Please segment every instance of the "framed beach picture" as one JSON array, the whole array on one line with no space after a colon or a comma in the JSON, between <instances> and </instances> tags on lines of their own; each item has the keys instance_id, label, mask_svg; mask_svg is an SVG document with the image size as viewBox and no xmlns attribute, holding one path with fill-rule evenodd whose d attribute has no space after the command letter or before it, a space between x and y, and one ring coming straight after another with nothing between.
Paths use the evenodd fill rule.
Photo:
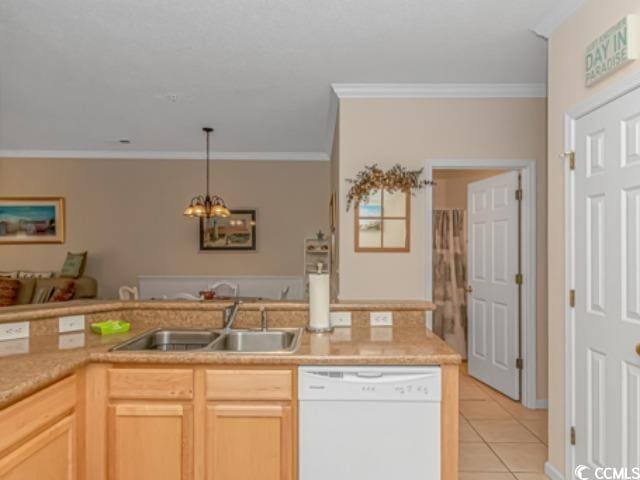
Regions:
<instances>
[{"instance_id":1,"label":"framed beach picture","mask_svg":"<svg viewBox=\"0 0 640 480\"><path fill-rule=\"evenodd\" d=\"M64 223L64 198L58 197L0 197L0 244L64 243L65 228Z\"/></svg>"},{"instance_id":2,"label":"framed beach picture","mask_svg":"<svg viewBox=\"0 0 640 480\"><path fill-rule=\"evenodd\" d=\"M216 217L208 219L204 218L200 220L200 251L207 251L234 250L256 250L256 210L231 210L231 217L223 218Z\"/></svg>"}]
</instances>

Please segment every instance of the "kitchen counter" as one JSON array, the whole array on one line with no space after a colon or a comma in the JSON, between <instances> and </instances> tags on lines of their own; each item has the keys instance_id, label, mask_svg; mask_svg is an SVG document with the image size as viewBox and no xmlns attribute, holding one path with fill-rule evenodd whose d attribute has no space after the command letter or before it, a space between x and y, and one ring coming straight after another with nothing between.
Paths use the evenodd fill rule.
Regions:
<instances>
[{"instance_id":1,"label":"kitchen counter","mask_svg":"<svg viewBox=\"0 0 640 480\"><path fill-rule=\"evenodd\" d=\"M269 365L335 364L344 365L428 365L459 364L460 356L425 327L425 312L436 308L430 301L350 301L331 304L331 311L351 311L352 327L337 327L332 334L314 335L304 332L298 351L291 354L246 354L222 352L137 352L127 351L109 352L110 348L152 328L220 328L222 324L222 310L231 303L225 300L201 302L175 301L69 301L62 304L35 305L3 308L0 312L0 323L30 321L31 338L0 342L0 409L76 371L91 362L110 363L196 365L208 364ZM264 307L269 313L269 328L305 326L308 319L308 303L292 301L256 301L243 303L236 322L236 328L256 328L260 323L260 308ZM131 331L125 334L99 336L89 330L90 323L107 319L123 319L131 322ZM86 331L58 334L58 317L79 314L86 315ZM369 327L369 313L373 311L392 311L394 316L393 327Z\"/></svg>"}]
</instances>

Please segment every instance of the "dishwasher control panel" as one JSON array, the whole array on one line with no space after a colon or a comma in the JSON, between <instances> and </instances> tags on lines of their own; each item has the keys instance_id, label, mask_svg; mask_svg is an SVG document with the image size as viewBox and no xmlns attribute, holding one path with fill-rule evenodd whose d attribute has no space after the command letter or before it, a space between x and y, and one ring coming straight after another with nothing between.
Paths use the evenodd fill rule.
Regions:
<instances>
[{"instance_id":1,"label":"dishwasher control panel","mask_svg":"<svg viewBox=\"0 0 640 480\"><path fill-rule=\"evenodd\" d=\"M299 368L299 386L298 395L301 400L359 400L382 401L420 401L439 402L441 398L441 372L439 367L397 367L375 366L338 366L334 367L320 366L305 366Z\"/></svg>"}]
</instances>

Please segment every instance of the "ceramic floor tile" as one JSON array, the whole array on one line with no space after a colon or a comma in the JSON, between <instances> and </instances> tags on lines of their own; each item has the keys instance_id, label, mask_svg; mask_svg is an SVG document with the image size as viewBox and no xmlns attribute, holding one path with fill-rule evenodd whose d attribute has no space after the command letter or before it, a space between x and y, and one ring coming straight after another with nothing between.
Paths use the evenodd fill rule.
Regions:
<instances>
[{"instance_id":1,"label":"ceramic floor tile","mask_svg":"<svg viewBox=\"0 0 640 480\"><path fill-rule=\"evenodd\" d=\"M549 477L542 473L517 473L513 475L518 479L516 480L549 480Z\"/></svg>"},{"instance_id":2,"label":"ceramic floor tile","mask_svg":"<svg viewBox=\"0 0 640 480\"><path fill-rule=\"evenodd\" d=\"M485 399L489 398L487 393L480 387L473 382L466 380L461 379L459 386L460 390L459 398L462 400L474 400Z\"/></svg>"},{"instance_id":3,"label":"ceramic floor tile","mask_svg":"<svg viewBox=\"0 0 640 480\"><path fill-rule=\"evenodd\" d=\"M490 473L476 472L460 472L458 480L515 480L515 477L510 473L500 473L494 472Z\"/></svg>"},{"instance_id":4,"label":"ceramic floor tile","mask_svg":"<svg viewBox=\"0 0 640 480\"><path fill-rule=\"evenodd\" d=\"M493 400L488 399L486 400L464 400L460 401L460 410L463 416L468 419L508 419L512 418L506 410Z\"/></svg>"},{"instance_id":5,"label":"ceramic floor tile","mask_svg":"<svg viewBox=\"0 0 640 480\"><path fill-rule=\"evenodd\" d=\"M487 443L540 443L540 440L526 428L514 419L502 420L487 420L471 419L470 424L480 435Z\"/></svg>"},{"instance_id":6,"label":"ceramic floor tile","mask_svg":"<svg viewBox=\"0 0 640 480\"><path fill-rule=\"evenodd\" d=\"M548 444L548 421L545 417L545 419L536 419L532 420L528 419L522 419L519 421L543 442L543 443Z\"/></svg>"},{"instance_id":7,"label":"ceramic floor tile","mask_svg":"<svg viewBox=\"0 0 640 480\"><path fill-rule=\"evenodd\" d=\"M496 444L490 445L493 450L507 466L511 472L536 473L543 473L544 469L544 464L547 459L547 447L542 444Z\"/></svg>"},{"instance_id":8,"label":"ceramic floor tile","mask_svg":"<svg viewBox=\"0 0 640 480\"><path fill-rule=\"evenodd\" d=\"M482 439L469 423L464 417L460 416L459 421L459 438L460 442L464 442L469 443L469 442L476 443L478 442L483 443Z\"/></svg>"},{"instance_id":9,"label":"ceramic floor tile","mask_svg":"<svg viewBox=\"0 0 640 480\"><path fill-rule=\"evenodd\" d=\"M466 443L460 446L460 472L508 472L505 466L491 449L485 443Z\"/></svg>"}]
</instances>

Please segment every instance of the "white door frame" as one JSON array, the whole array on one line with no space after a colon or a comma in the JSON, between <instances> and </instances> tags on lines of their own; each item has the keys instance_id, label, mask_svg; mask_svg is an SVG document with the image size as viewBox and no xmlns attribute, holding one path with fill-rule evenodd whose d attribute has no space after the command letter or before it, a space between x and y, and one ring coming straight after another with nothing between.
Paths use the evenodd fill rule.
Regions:
<instances>
[{"instance_id":1,"label":"white door frame","mask_svg":"<svg viewBox=\"0 0 640 480\"><path fill-rule=\"evenodd\" d=\"M565 478L572 478L575 458L575 447L571 445L570 438L571 427L575 424L575 364L574 360L575 340L574 336L575 324L575 311L566 300L565 305L565 441ZM579 103L565 113L564 124L564 144L566 152L575 151L575 127L576 121L592 112L633 91L640 88L640 71L628 76L608 87L584 101ZM575 269L574 246L575 233L574 204L575 180L566 158L564 162L565 218L564 222L565 236L565 290L568 299L568 292L575 287Z\"/></svg>"},{"instance_id":2,"label":"white door frame","mask_svg":"<svg viewBox=\"0 0 640 480\"><path fill-rule=\"evenodd\" d=\"M522 171L522 186L524 193L522 204L522 272L524 280L522 291L522 327L520 332L522 348L520 353L523 360L521 403L528 408L547 408L547 400L537 400L536 351L536 215L536 160L507 159L434 159L425 161L424 172L425 178L432 179L434 169L504 169L513 170L517 169ZM433 238L432 233L433 189L426 189L425 251L426 299L432 300L433 285L432 272ZM427 325L431 326L431 318L429 314Z\"/></svg>"}]
</instances>

